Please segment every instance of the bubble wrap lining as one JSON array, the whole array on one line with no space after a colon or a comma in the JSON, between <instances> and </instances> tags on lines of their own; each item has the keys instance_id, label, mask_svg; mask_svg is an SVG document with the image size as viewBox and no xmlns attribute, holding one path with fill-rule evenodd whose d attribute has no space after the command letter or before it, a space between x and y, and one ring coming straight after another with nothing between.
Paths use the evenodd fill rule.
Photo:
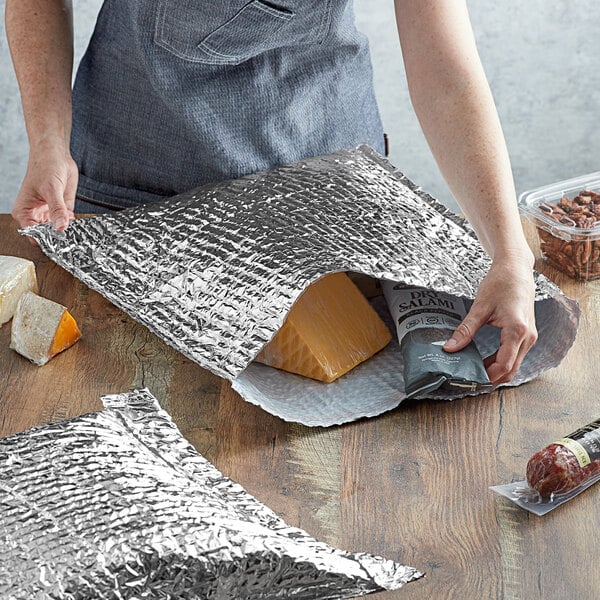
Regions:
<instances>
[{"instance_id":1,"label":"bubble wrap lining","mask_svg":"<svg viewBox=\"0 0 600 600\"><path fill-rule=\"evenodd\" d=\"M414 569L369 554L338 551L312 538L305 531L287 526L278 516L226 477L195 451L147 389L104 397L105 411L39 427L0 440L0 598L16 600L51 600L174 598L229 600L347 598L382 589L396 589L422 575Z\"/></svg>"},{"instance_id":2,"label":"bubble wrap lining","mask_svg":"<svg viewBox=\"0 0 600 600\"><path fill-rule=\"evenodd\" d=\"M156 204L75 222L62 234L46 224L22 230L38 241L45 254L135 318L189 358L218 375L233 381L234 388L246 399L283 418L311 425L329 425L383 412L398 405L404 397L401 358L397 343L332 384L321 384L251 362L281 326L294 302L308 285L331 271L354 271L374 277L433 289L472 299L489 266L489 259L466 223L421 190L370 148L362 146L355 150L339 152L195 190ZM536 274L539 341L524 361L514 383L522 383L559 364L574 340L579 320L579 307L543 276ZM475 340L485 356L498 348L498 332L486 327ZM465 394L447 393L443 397L450 398Z\"/></svg>"}]
</instances>

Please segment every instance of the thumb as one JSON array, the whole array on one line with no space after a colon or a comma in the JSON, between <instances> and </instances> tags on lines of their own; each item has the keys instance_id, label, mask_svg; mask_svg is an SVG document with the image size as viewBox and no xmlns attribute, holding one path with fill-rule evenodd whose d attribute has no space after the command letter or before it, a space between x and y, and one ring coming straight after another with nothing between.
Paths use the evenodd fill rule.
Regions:
<instances>
[{"instance_id":1,"label":"thumb","mask_svg":"<svg viewBox=\"0 0 600 600\"><path fill-rule=\"evenodd\" d=\"M474 304L469 312L458 326L449 340L443 345L443 350L450 352L458 351L463 349L472 341L475 334L487 321L487 315L483 312L478 311Z\"/></svg>"},{"instance_id":2,"label":"thumb","mask_svg":"<svg viewBox=\"0 0 600 600\"><path fill-rule=\"evenodd\" d=\"M75 166L74 169L69 173L65 187L63 195L64 202L68 213L68 218L73 218L73 214L76 195L78 183L78 171Z\"/></svg>"},{"instance_id":3,"label":"thumb","mask_svg":"<svg viewBox=\"0 0 600 600\"><path fill-rule=\"evenodd\" d=\"M61 231L67 228L69 221L69 214L63 197L64 191L57 186L50 189L49 192L45 198L49 208L49 217L56 230Z\"/></svg>"}]
</instances>

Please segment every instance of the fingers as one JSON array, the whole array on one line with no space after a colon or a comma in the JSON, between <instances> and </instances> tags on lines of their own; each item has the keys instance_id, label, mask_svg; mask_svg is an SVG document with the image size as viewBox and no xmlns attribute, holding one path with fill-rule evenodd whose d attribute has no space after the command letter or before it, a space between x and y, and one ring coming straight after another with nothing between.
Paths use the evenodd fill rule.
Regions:
<instances>
[{"instance_id":1,"label":"fingers","mask_svg":"<svg viewBox=\"0 0 600 600\"><path fill-rule=\"evenodd\" d=\"M35 225L43 221L38 220L30 213L23 213L14 209L11 213L12 218L18 223L19 227L24 228L30 226Z\"/></svg>"},{"instance_id":2,"label":"fingers","mask_svg":"<svg viewBox=\"0 0 600 600\"><path fill-rule=\"evenodd\" d=\"M487 371L488 367L496 361L497 352L494 352L494 353L490 355L483 359L483 364Z\"/></svg>"},{"instance_id":3,"label":"fingers","mask_svg":"<svg viewBox=\"0 0 600 600\"><path fill-rule=\"evenodd\" d=\"M455 352L464 348L472 341L475 334L480 328L488 322L489 316L488 312L480 309L475 303L472 308L455 330L451 338L447 341L443 347L444 351Z\"/></svg>"},{"instance_id":4,"label":"fingers","mask_svg":"<svg viewBox=\"0 0 600 600\"><path fill-rule=\"evenodd\" d=\"M69 223L74 217L74 208L78 179L78 170L74 162L70 159L65 166L66 172L66 177L55 177L50 183L47 191L44 197L49 207L49 217L54 226L58 231L62 231L68 227Z\"/></svg>"},{"instance_id":5,"label":"fingers","mask_svg":"<svg viewBox=\"0 0 600 600\"><path fill-rule=\"evenodd\" d=\"M51 149L42 156L30 157L26 174L13 207L12 214L14 219L23 227L50 221L57 230L61 231L67 228L70 220L74 218L73 214L78 177L78 171L77 166L70 156L66 156L60 152L55 152Z\"/></svg>"},{"instance_id":6,"label":"fingers","mask_svg":"<svg viewBox=\"0 0 600 600\"><path fill-rule=\"evenodd\" d=\"M49 217L51 222L58 231L62 231L68 227L69 221L69 213L64 198L64 191L61 186L54 185L50 185L48 191L43 195L49 207Z\"/></svg>"},{"instance_id":7,"label":"fingers","mask_svg":"<svg viewBox=\"0 0 600 600\"><path fill-rule=\"evenodd\" d=\"M501 342L498 351L486 358L484 362L490 381L495 384L505 383L513 379L520 367L524 357L537 340L537 332L534 326L529 325L525 320L517 320L503 327L501 331ZM489 316L487 311L480 309L475 303L471 310L456 329L452 337L446 342L443 349L449 352L456 352L466 347L472 340L478 329L489 322Z\"/></svg>"},{"instance_id":8,"label":"fingers","mask_svg":"<svg viewBox=\"0 0 600 600\"><path fill-rule=\"evenodd\" d=\"M66 208L68 213L69 219L74 219L74 208L77 188L78 182L78 172L77 168L73 166L74 167L69 174L65 188L63 197Z\"/></svg>"},{"instance_id":9,"label":"fingers","mask_svg":"<svg viewBox=\"0 0 600 600\"><path fill-rule=\"evenodd\" d=\"M36 225L47 220L48 219L42 219L39 214L32 210L33 211L22 210L16 202L11 212L12 218L18 223L19 227L24 228L29 226ZM29 243L36 247L40 246L31 236L25 236Z\"/></svg>"},{"instance_id":10,"label":"fingers","mask_svg":"<svg viewBox=\"0 0 600 600\"><path fill-rule=\"evenodd\" d=\"M500 347L496 353L489 357L484 361L490 381L495 384L505 383L512 380L518 371L524 358L527 353L537 340L537 333L534 327L530 327L527 323L523 323L514 324L510 329L506 327L502 330Z\"/></svg>"},{"instance_id":11,"label":"fingers","mask_svg":"<svg viewBox=\"0 0 600 600\"><path fill-rule=\"evenodd\" d=\"M43 204L35 203L31 204L17 199L12 209L11 214L14 220L18 223L20 227L25 227L42 223L48 221L48 207L44 202Z\"/></svg>"},{"instance_id":12,"label":"fingers","mask_svg":"<svg viewBox=\"0 0 600 600\"><path fill-rule=\"evenodd\" d=\"M46 195L48 201L34 199L22 198L18 198L13 207L11 215L21 228L46 222L50 220L56 229L60 231L65 230L69 223L69 217L74 213L68 210L62 197L58 198L54 195Z\"/></svg>"}]
</instances>

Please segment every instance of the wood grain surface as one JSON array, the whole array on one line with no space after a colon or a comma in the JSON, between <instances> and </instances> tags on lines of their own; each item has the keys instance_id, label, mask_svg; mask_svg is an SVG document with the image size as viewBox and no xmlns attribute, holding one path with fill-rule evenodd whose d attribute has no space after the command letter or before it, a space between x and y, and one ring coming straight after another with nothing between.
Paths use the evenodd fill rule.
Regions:
<instances>
[{"instance_id":1,"label":"wood grain surface","mask_svg":"<svg viewBox=\"0 0 600 600\"><path fill-rule=\"evenodd\" d=\"M597 532L600 528L600 484L542 518L533 516L491 492L487 487L523 478L526 461L536 450L600 416L598 373L600 310L600 282L576 282L538 262L537 267L582 304L583 316L577 341L561 366L516 389L453 402L411 401L381 416L331 428L311 428L285 422L242 400L225 382L191 362L42 255L40 250L20 236L9 215L0 215L0 253L32 259L36 265L41 294L68 306L83 331L82 341L40 368L9 349L10 323L0 328L0 435L4 436L39 425L101 409L100 395L147 386L201 454L294 526L300 526L316 537L342 549L372 552L425 570L426 577L398 591L376 594L372 598L427 599L595 600L600 597Z\"/></svg>"}]
</instances>

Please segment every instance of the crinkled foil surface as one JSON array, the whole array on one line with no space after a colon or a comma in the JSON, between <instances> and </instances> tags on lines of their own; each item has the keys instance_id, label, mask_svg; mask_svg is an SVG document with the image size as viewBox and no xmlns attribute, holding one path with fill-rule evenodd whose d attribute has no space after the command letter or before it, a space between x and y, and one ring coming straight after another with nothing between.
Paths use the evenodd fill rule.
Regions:
<instances>
[{"instance_id":1,"label":"crinkled foil surface","mask_svg":"<svg viewBox=\"0 0 600 600\"><path fill-rule=\"evenodd\" d=\"M35 428L0 440L0 598L5 600L162 599L238 600L288 598L311 600L346 598L384 589L396 589L422 575L414 569L368 554L342 552L315 540L303 531L286 525L278 516L226 477L194 450L147 390L103 397L105 411Z\"/></svg>"},{"instance_id":2,"label":"crinkled foil surface","mask_svg":"<svg viewBox=\"0 0 600 600\"><path fill-rule=\"evenodd\" d=\"M490 261L466 223L423 192L369 147L359 147L203 188L152 205L74 222L65 233L59 234L48 224L23 230L38 241L45 254L142 323L182 353L218 375L232 380L234 388L246 399L283 418L309 425L329 425L378 414L396 406L405 398L400 354L397 342L335 382L326 385L251 362L280 327L292 305L306 287L330 271L355 271L377 278L426 287L472 299ZM575 339L580 314L578 305L543 276L536 274L538 343L526 357L512 385L522 383L559 364ZM487 355L498 349L498 331L487 327L475 339L482 355ZM445 392L435 397L451 398L466 394Z\"/></svg>"}]
</instances>

